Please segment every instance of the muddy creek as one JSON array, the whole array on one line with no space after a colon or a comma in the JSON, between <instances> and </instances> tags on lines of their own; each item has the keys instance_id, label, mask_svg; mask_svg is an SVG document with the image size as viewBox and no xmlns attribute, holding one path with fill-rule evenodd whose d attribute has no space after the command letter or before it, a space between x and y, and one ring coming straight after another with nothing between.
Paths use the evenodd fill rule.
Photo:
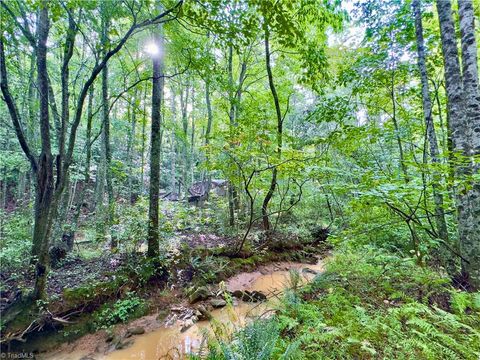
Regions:
<instances>
[{"instance_id":1,"label":"muddy creek","mask_svg":"<svg viewBox=\"0 0 480 360\"><path fill-rule=\"evenodd\" d=\"M233 306L228 306L210 311L213 319L209 321L199 321L183 332L181 322L177 321L170 325L164 325L142 335L132 336L133 344L124 349L111 352L106 354L99 351L92 351L92 346L88 349L72 344L67 348L60 349L55 353L47 354L40 359L56 360L65 359L79 360L83 358L91 360L124 360L137 359L146 360L169 359L184 359L186 354L195 353L199 350L207 334L212 332L212 326L225 326L227 330L237 329L245 325L248 321L265 313L274 306L276 297L289 284L290 270L294 269L299 271L301 279L305 283L313 279L316 273L323 271L323 264L320 260L317 264L287 263L281 263L265 266L256 271L248 273L241 273L229 279L225 284L226 288L230 291L240 290L245 291L259 291L268 296L268 301L260 303L246 302L234 299ZM155 317L149 316L144 319L154 321Z\"/></svg>"}]
</instances>

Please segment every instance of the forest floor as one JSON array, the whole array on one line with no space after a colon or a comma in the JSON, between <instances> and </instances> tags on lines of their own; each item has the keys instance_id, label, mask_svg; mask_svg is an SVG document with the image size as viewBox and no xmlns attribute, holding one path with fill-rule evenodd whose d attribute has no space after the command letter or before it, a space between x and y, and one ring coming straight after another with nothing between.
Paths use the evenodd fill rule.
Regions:
<instances>
[{"instance_id":1,"label":"forest floor","mask_svg":"<svg viewBox=\"0 0 480 360\"><path fill-rule=\"evenodd\" d=\"M241 272L251 273L236 281L248 283L252 281L252 271L259 273L269 273L274 268L278 270L286 266L282 261L289 261L315 263L318 256L326 251L325 243L301 242L298 238L278 233L269 248L259 251L247 250L237 257L232 256L228 251L235 240L233 237L220 236L212 232L186 228L175 232L175 236L168 241L172 255L168 260L168 269L153 269L144 255L145 246L138 246L137 251L132 252L112 253L104 249L96 256L89 258L82 257L78 249L61 261L57 267L53 268L49 276L48 289L50 300L47 310L51 317L40 316L42 309L24 311L21 319L1 335L14 337L19 335L31 321L36 321L37 331L33 333L26 333L27 343L13 341L12 346L20 350L31 351L43 351L57 347L63 343L70 342L86 334L97 331L103 327L97 324L102 309L114 309L115 304L134 293L147 307L134 315L129 321L142 315L159 317L159 308L163 315L179 304L183 306L183 313L192 314L192 307L187 304L208 299L219 293L219 283ZM2 310L9 310L10 305L32 288L34 280L34 271L28 267L25 271L2 269ZM149 325L143 324L144 331L150 331L152 326L159 327L158 321ZM50 322L56 316L72 324ZM197 293L206 288L209 292L195 299ZM89 342L89 335L84 341Z\"/></svg>"},{"instance_id":2,"label":"forest floor","mask_svg":"<svg viewBox=\"0 0 480 360\"><path fill-rule=\"evenodd\" d=\"M65 289L70 289L83 286L85 284L100 282L107 282L111 281L116 277L115 272L125 266L127 262L136 257L141 257L146 250L146 244L142 244L137 253L113 253L109 251L102 252L100 256L89 259L85 259L77 251L66 258L57 266L52 268L49 276L49 280L47 284L47 293L53 297L60 297ZM26 267L21 270L8 268L3 269L0 273L0 279L2 286L0 297L0 311L7 307L22 293L33 287L35 279L34 267ZM216 249L226 248L232 244L235 239L219 236L212 233L199 233L191 234L184 232L179 232L174 241L170 241L170 244L180 249L183 245L193 249L195 248ZM81 239L83 234L77 237ZM106 246L108 251L108 244Z\"/></svg>"}]
</instances>

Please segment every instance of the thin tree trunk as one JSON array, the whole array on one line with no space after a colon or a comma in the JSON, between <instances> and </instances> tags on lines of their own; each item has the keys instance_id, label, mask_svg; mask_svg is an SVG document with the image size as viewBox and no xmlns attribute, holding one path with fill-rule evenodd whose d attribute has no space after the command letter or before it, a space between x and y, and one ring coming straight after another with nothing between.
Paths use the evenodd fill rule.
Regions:
<instances>
[{"instance_id":1,"label":"thin tree trunk","mask_svg":"<svg viewBox=\"0 0 480 360\"><path fill-rule=\"evenodd\" d=\"M151 133L150 169L149 217L148 230L148 242L147 257L156 257L159 253L159 191L160 169L160 159L161 143L160 145L161 110L162 96L164 83L163 72L163 62L160 56L152 56L153 68L152 110ZM162 35L156 33L155 40L158 47L162 49Z\"/></svg>"},{"instance_id":2,"label":"thin tree trunk","mask_svg":"<svg viewBox=\"0 0 480 360\"><path fill-rule=\"evenodd\" d=\"M213 120L213 116L211 103L210 96L210 80L208 79L206 80L205 81L205 98L207 109L207 126L205 132L205 145L209 145L210 141L210 137L212 126Z\"/></svg>"},{"instance_id":3,"label":"thin tree trunk","mask_svg":"<svg viewBox=\"0 0 480 360\"><path fill-rule=\"evenodd\" d=\"M400 164L400 168L403 174L405 181L408 183L410 181L406 165L403 147L401 139L400 130L397 117L396 104L395 93L394 72L392 72L391 86L390 93L392 104L392 120L394 125L395 135L399 151Z\"/></svg>"},{"instance_id":4,"label":"thin tree trunk","mask_svg":"<svg viewBox=\"0 0 480 360\"><path fill-rule=\"evenodd\" d=\"M228 66L229 88L229 100L230 104L229 115L230 132L233 136L233 130L237 125L237 120L239 113L243 84L246 74L246 62L242 62L239 76L238 85L234 84L233 75L233 47L231 44L228 49ZM235 209L240 209L240 200L236 189L233 183L229 182L228 184L229 222L230 226L233 226L235 222Z\"/></svg>"},{"instance_id":5,"label":"thin tree trunk","mask_svg":"<svg viewBox=\"0 0 480 360\"><path fill-rule=\"evenodd\" d=\"M93 109L93 105L94 87L92 86L89 90L89 96L87 108L87 117L86 140L86 158L83 173L83 185L78 196L78 198L74 216L73 215L71 230L69 234L67 234L69 238L68 248L70 252L73 248L74 241L76 232L78 227L78 223L85 197L86 192L90 182L91 147L92 146L91 139L91 135L93 115L92 111Z\"/></svg>"},{"instance_id":6,"label":"thin tree trunk","mask_svg":"<svg viewBox=\"0 0 480 360\"><path fill-rule=\"evenodd\" d=\"M110 231L110 246L113 251L117 246L117 241L115 231L113 226L115 221L115 200L113 191L112 176L112 164L111 166L112 159L110 139L110 118L109 114L108 87L108 66L104 66L102 73L102 106L103 128L103 135L105 158L105 176L108 200L108 209L106 219L106 224L105 224ZM109 14L104 13L102 18L103 24L102 42L104 47L104 56L107 52L109 23Z\"/></svg>"},{"instance_id":7,"label":"thin tree trunk","mask_svg":"<svg viewBox=\"0 0 480 360\"><path fill-rule=\"evenodd\" d=\"M269 39L270 36L267 22L265 20L264 24L265 60L269 85L274 103L277 121L277 131L276 135L277 141L277 147L276 151L277 155L277 161L280 161L281 157L283 138L283 118L281 112L279 100L275 85L273 79L273 75L271 65ZM270 230L270 224L268 210L268 206L277 185L277 175L278 171L275 165L272 170L272 176L270 186L262 204L262 219L264 230L269 233Z\"/></svg>"},{"instance_id":8,"label":"thin tree trunk","mask_svg":"<svg viewBox=\"0 0 480 360\"><path fill-rule=\"evenodd\" d=\"M206 148L207 146L205 159L206 165L206 169L202 177L202 181L208 181L208 191L209 193L211 180L210 176L207 176L208 172L209 162L209 154L208 156L209 151L208 146L210 142L210 137L212 126L213 118L211 102L210 95L210 79L207 78L205 81L205 99L207 110L207 125L205 131L205 138L204 143Z\"/></svg>"},{"instance_id":9,"label":"thin tree trunk","mask_svg":"<svg viewBox=\"0 0 480 360\"><path fill-rule=\"evenodd\" d=\"M129 108L131 112L130 116L131 118L131 124L129 134L127 150L128 175L128 193L131 204L134 204L136 199L136 192L134 186L134 179L133 168L134 164L133 161L135 150L136 123L137 99L137 89L135 89L132 99L131 104Z\"/></svg>"},{"instance_id":10,"label":"thin tree trunk","mask_svg":"<svg viewBox=\"0 0 480 360\"><path fill-rule=\"evenodd\" d=\"M191 100L192 109L191 114L191 131L190 148L190 152L189 156L190 160L189 165L189 171L191 175L191 184L193 185L195 181L194 172L195 165L194 164L194 156L195 134L195 116L194 118L195 112L195 89L193 85L192 87Z\"/></svg>"},{"instance_id":11,"label":"thin tree trunk","mask_svg":"<svg viewBox=\"0 0 480 360\"><path fill-rule=\"evenodd\" d=\"M145 178L145 161L146 139L146 100L147 88L145 88L145 90L143 98L143 114L144 114L142 122L142 136L141 157L141 187L140 187L142 196L144 194Z\"/></svg>"},{"instance_id":12,"label":"thin tree trunk","mask_svg":"<svg viewBox=\"0 0 480 360\"><path fill-rule=\"evenodd\" d=\"M176 125L176 108L175 93L175 89L171 86L171 107L172 119L173 125L171 135L171 185L170 185L172 194L176 192L176 145L175 147L176 141L175 131Z\"/></svg>"},{"instance_id":13,"label":"thin tree trunk","mask_svg":"<svg viewBox=\"0 0 480 360\"><path fill-rule=\"evenodd\" d=\"M423 31L421 7L421 0L413 0L412 5L415 19L416 37L418 61L418 65L420 72L422 88L422 98L424 118L430 146L430 154L433 165L434 164L432 188L435 206L435 217L438 235L442 239L448 241L448 232L445 217L443 196L440 189L441 181L441 176L436 168L440 161L437 140L432 113L432 104L430 98L428 79Z\"/></svg>"},{"instance_id":14,"label":"thin tree trunk","mask_svg":"<svg viewBox=\"0 0 480 360\"><path fill-rule=\"evenodd\" d=\"M189 86L188 81L185 87L185 93L181 87L180 92L180 104L182 116L183 141L182 151L183 155L184 164L182 168L182 184L184 188L185 196L187 199L189 195L188 190L189 185L187 179L187 169L189 168L190 160L189 162L188 141L188 116L187 107L189 95Z\"/></svg>"}]
</instances>

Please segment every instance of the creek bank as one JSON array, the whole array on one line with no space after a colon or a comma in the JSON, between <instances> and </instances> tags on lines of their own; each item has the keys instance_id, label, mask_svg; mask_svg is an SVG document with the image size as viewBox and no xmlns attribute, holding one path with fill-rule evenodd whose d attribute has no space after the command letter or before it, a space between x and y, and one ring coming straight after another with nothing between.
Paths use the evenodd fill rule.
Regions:
<instances>
[{"instance_id":1,"label":"creek bank","mask_svg":"<svg viewBox=\"0 0 480 360\"><path fill-rule=\"evenodd\" d=\"M217 308L213 307L213 300L222 300L221 296L205 300L192 305L186 299L179 305L171 306L169 315L162 321L158 321L154 315L138 319L127 325L118 326L115 331L115 335L120 339L121 348L116 348L106 343L103 333L98 333L97 339L93 343L90 335L62 348L57 352L44 355L41 359L56 360L67 358L72 359L80 359L86 355L90 359L100 360L138 359L154 359L169 355L173 358L183 358L183 355L196 351L200 348L204 340L203 336L205 332L211 331L211 324L207 319L215 319L214 325L221 323L224 328L233 330L244 325L253 317L272 314L272 302L289 282L290 270L297 270L302 277L303 284L314 278L313 272L318 273L323 270L323 261L318 261L315 265L300 263L293 263L283 262L260 266L258 270L248 273L240 273L225 281L222 306ZM246 302L230 295L234 293L239 296L243 294L263 294L268 301ZM128 337L129 329L137 327L139 323L148 324L148 329L145 334ZM313 271L302 271L307 268ZM128 348L122 348L125 343Z\"/></svg>"},{"instance_id":2,"label":"creek bank","mask_svg":"<svg viewBox=\"0 0 480 360\"><path fill-rule=\"evenodd\" d=\"M155 320L146 324L144 331L148 332L160 325L172 306L183 303L192 289L187 289L187 284L195 283L195 290L204 287L209 291L200 290L201 296L191 302L199 302L193 323L211 318L210 312L214 307L204 301L222 294L217 286L210 284L221 282L241 272L256 270L245 274L247 278L268 273L271 269L267 269L262 264L273 263L276 270L281 268L278 262L284 260L314 263L318 254L325 253L327 248L309 243L298 244L279 241L271 250L265 249L255 255L248 254L237 258L226 256L224 247L218 248L198 248L190 249L180 257L171 261L177 265L172 269L156 268L144 258L133 257L115 272L113 281L95 283L71 289L65 289L61 298L48 304L48 311L63 316L68 322L60 323L52 322L44 324L42 330L26 335L27 342L12 341L10 350L44 352L57 348L66 342L70 343L83 336L96 330L93 326L92 315L98 308L106 303L113 303L133 290L149 303L145 313L153 313ZM222 271L215 271L207 283L199 271L191 265L191 259L220 259L225 265ZM236 289L244 293L237 293L239 301L265 301L266 294L252 293L245 289L232 288L231 297ZM124 325L120 324L115 327L122 333L126 332ZM33 310L29 317L36 317ZM216 306L224 306L223 301ZM108 337L105 331L104 340ZM203 306L204 312L198 307ZM20 323L17 329L22 329ZM87 335L87 340L92 337Z\"/></svg>"}]
</instances>

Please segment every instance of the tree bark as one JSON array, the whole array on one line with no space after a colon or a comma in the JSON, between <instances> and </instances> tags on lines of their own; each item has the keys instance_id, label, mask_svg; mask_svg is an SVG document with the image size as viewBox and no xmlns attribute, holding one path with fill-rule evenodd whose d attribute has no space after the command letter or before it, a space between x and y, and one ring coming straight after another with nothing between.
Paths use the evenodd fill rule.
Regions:
<instances>
[{"instance_id":1,"label":"tree bark","mask_svg":"<svg viewBox=\"0 0 480 360\"><path fill-rule=\"evenodd\" d=\"M475 19L472 0L463 0L459 2L459 14L462 52L463 96L465 103L465 113L469 144L468 150L470 168L468 172L470 185L462 195L460 206L462 208L459 217L460 243L460 252L466 261L462 261L462 268L468 279L471 286L475 289L480 289L480 182L469 177L478 175L480 168L480 162L474 158L480 156L480 96L477 51L477 45L475 37Z\"/></svg>"},{"instance_id":2,"label":"tree bark","mask_svg":"<svg viewBox=\"0 0 480 360\"><path fill-rule=\"evenodd\" d=\"M189 155L188 148L188 116L187 107L189 95L189 86L188 81L185 87L185 91L180 87L180 103L182 118L183 140L182 144L182 148L183 158L184 164L182 168L182 184L184 188L185 196L187 199L189 195L188 188L189 186L187 178L187 171L190 165Z\"/></svg>"},{"instance_id":3,"label":"tree bark","mask_svg":"<svg viewBox=\"0 0 480 360\"><path fill-rule=\"evenodd\" d=\"M73 216L71 229L69 234L67 234L71 240L72 248L68 248L72 251L76 230L77 232L78 223L81 212L83 205L86 192L90 182L91 147L92 145L91 139L91 135L93 115L92 111L93 109L93 105L94 87L92 86L89 90L89 95L87 109L87 117L86 140L86 150L85 148L86 156L85 163L83 173L83 185L78 196L78 198L74 216Z\"/></svg>"},{"instance_id":4,"label":"tree bark","mask_svg":"<svg viewBox=\"0 0 480 360\"><path fill-rule=\"evenodd\" d=\"M422 89L422 99L424 119L430 147L430 156L434 166L432 187L435 206L435 219L439 238L448 242L448 232L445 217L443 196L440 189L441 181L441 176L436 168L440 161L437 140L432 113L432 103L430 97L426 59L422 20L421 4L421 0L413 0L412 4L415 20L417 51L417 60L420 73Z\"/></svg>"},{"instance_id":5,"label":"tree bark","mask_svg":"<svg viewBox=\"0 0 480 360\"><path fill-rule=\"evenodd\" d=\"M142 195L144 194L145 180L145 161L146 139L146 105L147 89L145 86L145 90L143 96L143 113L144 115L142 121L142 136L141 157L141 182L140 191Z\"/></svg>"},{"instance_id":6,"label":"tree bark","mask_svg":"<svg viewBox=\"0 0 480 360\"><path fill-rule=\"evenodd\" d=\"M206 77L205 82L205 99L207 110L207 125L205 131L205 136L204 143L207 148L210 143L210 139L213 120L213 116L210 95L210 79ZM210 161L208 153L210 149L206 148L206 155L205 159L207 170L206 168L202 177L202 181L207 181L208 185L207 189L209 193L210 187L211 178L209 175L208 169Z\"/></svg>"},{"instance_id":7,"label":"tree bark","mask_svg":"<svg viewBox=\"0 0 480 360\"><path fill-rule=\"evenodd\" d=\"M196 128L195 123L195 89L192 85L191 100L192 109L191 114L191 127L190 148L189 160L190 159L189 165L189 169L191 180L191 181L192 186L195 182L194 170L195 166L194 162L194 158L195 136L195 132Z\"/></svg>"},{"instance_id":8,"label":"tree bark","mask_svg":"<svg viewBox=\"0 0 480 360\"><path fill-rule=\"evenodd\" d=\"M161 139L160 135L161 121L161 107L164 82L163 71L163 59L159 56L152 56L153 68L152 110L151 133L150 169L149 215L148 232L148 243L147 256L152 258L158 256L159 252L159 192L160 170L160 163ZM162 35L156 33L155 40L158 47L162 49Z\"/></svg>"},{"instance_id":9,"label":"tree bark","mask_svg":"<svg viewBox=\"0 0 480 360\"><path fill-rule=\"evenodd\" d=\"M265 60L269 85L272 96L274 102L277 124L276 138L277 138L276 160L280 161L281 157L283 138L283 118L281 112L279 100L275 85L273 79L273 75L271 67L270 50L269 42L270 38L269 30L267 22L265 20L264 26ZM268 233L270 230L270 224L268 210L268 206L277 185L277 176L278 171L275 165L272 170L272 176L270 186L262 204L262 219L264 230Z\"/></svg>"},{"instance_id":10,"label":"tree bark","mask_svg":"<svg viewBox=\"0 0 480 360\"><path fill-rule=\"evenodd\" d=\"M135 203L137 196L136 186L134 186L134 177L133 172L135 148L136 124L136 114L138 106L137 97L137 89L135 89L132 97L131 104L129 108L131 112L130 114L131 122L128 141L127 150L128 176L128 193L131 205Z\"/></svg>"},{"instance_id":11,"label":"tree bark","mask_svg":"<svg viewBox=\"0 0 480 360\"><path fill-rule=\"evenodd\" d=\"M107 64L102 68L102 107L103 129L103 141L105 156L105 176L108 201L108 209L106 219L106 224L110 232L110 246L113 251L117 246L117 240L114 228L113 228L115 220L115 201L112 180L112 158L110 138L110 129L109 102L108 97L109 93L108 84L108 79L109 73ZM102 27L102 40L104 56L107 54L109 41L108 34L110 20L109 19L108 9L104 6L102 17L103 26Z\"/></svg>"},{"instance_id":12,"label":"tree bark","mask_svg":"<svg viewBox=\"0 0 480 360\"><path fill-rule=\"evenodd\" d=\"M172 194L176 192L176 137L175 133L176 123L176 108L175 91L174 87L171 87L171 113L173 125L171 135L171 173L171 181L170 185Z\"/></svg>"},{"instance_id":13,"label":"tree bark","mask_svg":"<svg viewBox=\"0 0 480 360\"><path fill-rule=\"evenodd\" d=\"M49 31L48 4L44 1L39 12L38 25L37 62L37 80L39 96L41 147L41 151L38 162L38 167L36 173L36 190L35 213L33 241L32 255L37 257L36 270L36 276L33 294L33 299L40 299L45 297L45 290L49 264L49 239L52 223L52 214L55 214L57 201L54 198L54 184L53 161L51 152L49 114L47 62L47 48L46 44Z\"/></svg>"}]
</instances>

